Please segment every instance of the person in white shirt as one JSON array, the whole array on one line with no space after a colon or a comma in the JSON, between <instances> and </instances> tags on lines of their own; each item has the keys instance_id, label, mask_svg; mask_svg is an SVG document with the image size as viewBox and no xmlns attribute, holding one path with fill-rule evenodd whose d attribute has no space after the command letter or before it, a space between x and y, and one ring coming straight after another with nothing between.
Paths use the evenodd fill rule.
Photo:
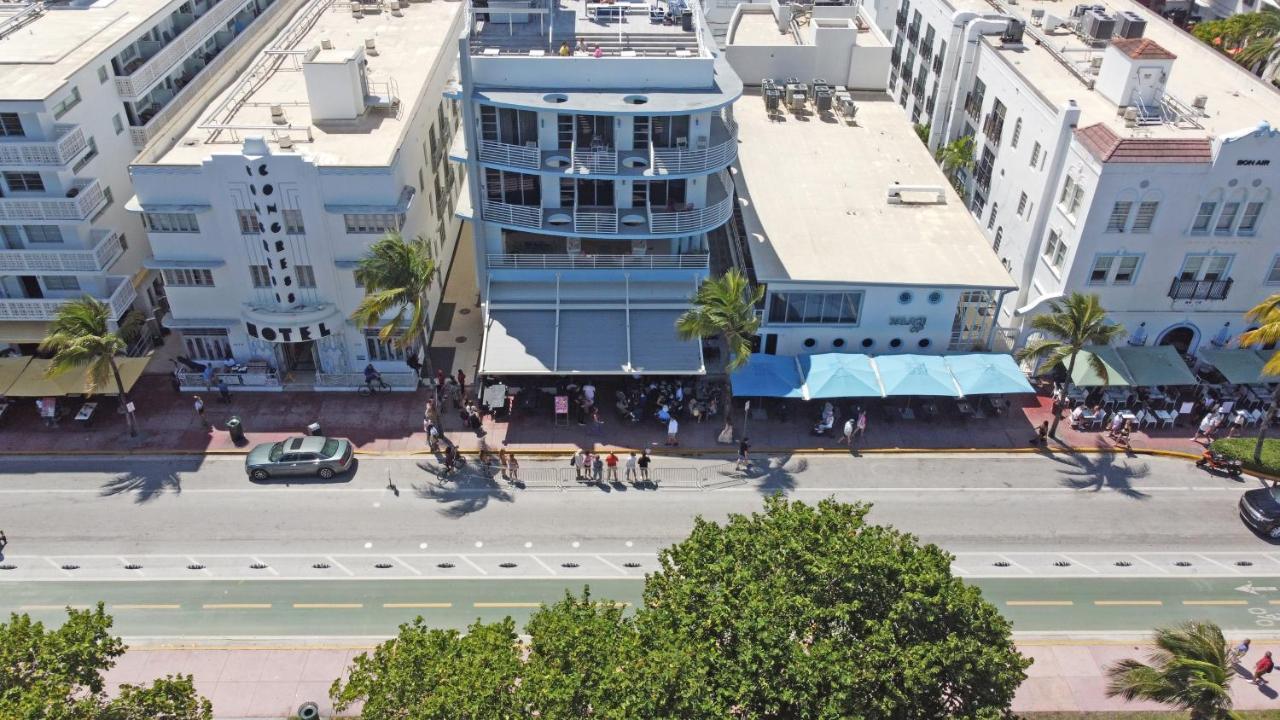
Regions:
<instances>
[{"instance_id":1,"label":"person in white shirt","mask_svg":"<svg viewBox=\"0 0 1280 720\"><path fill-rule=\"evenodd\" d=\"M637 465L637 459L636 455L633 451L629 456L625 464L625 477L626 481L634 485L638 482Z\"/></svg>"},{"instance_id":2,"label":"person in white shirt","mask_svg":"<svg viewBox=\"0 0 1280 720\"><path fill-rule=\"evenodd\" d=\"M669 446L674 446L678 445L677 437L678 429L678 420L672 416L668 423L667 432L667 439L665 444Z\"/></svg>"}]
</instances>

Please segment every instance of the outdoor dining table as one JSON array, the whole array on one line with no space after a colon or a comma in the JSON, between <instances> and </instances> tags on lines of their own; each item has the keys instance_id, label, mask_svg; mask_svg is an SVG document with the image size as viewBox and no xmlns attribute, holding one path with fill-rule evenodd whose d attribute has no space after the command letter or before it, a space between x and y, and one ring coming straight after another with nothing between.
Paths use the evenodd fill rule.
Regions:
<instances>
[{"instance_id":1,"label":"outdoor dining table","mask_svg":"<svg viewBox=\"0 0 1280 720\"><path fill-rule=\"evenodd\" d=\"M86 402L81 407L75 417L75 421L83 423L87 426L91 420L96 410L97 404L96 402Z\"/></svg>"}]
</instances>

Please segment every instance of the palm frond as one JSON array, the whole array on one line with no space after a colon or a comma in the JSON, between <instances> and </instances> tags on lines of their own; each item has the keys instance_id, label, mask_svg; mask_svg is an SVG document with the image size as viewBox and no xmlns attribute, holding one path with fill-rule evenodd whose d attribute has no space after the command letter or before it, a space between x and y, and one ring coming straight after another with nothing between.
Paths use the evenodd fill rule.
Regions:
<instances>
[{"instance_id":1,"label":"palm frond","mask_svg":"<svg viewBox=\"0 0 1280 720\"><path fill-rule=\"evenodd\" d=\"M1158 628L1153 635L1154 646L1147 663L1132 659L1123 660L1107 668L1109 678L1107 694L1131 700L1150 700L1191 712L1193 718L1232 718L1230 688L1233 673L1226 663L1226 642L1220 628L1213 623L1192 621L1174 627Z\"/></svg>"},{"instance_id":2,"label":"palm frond","mask_svg":"<svg viewBox=\"0 0 1280 720\"><path fill-rule=\"evenodd\" d=\"M750 352L752 340L759 330L760 321L755 312L756 306L763 297L764 287L752 287L747 278L735 268L720 277L708 279L699 286L692 301L692 307L676 319L675 328L678 336L685 340L721 337L729 354L727 366L730 370L736 369L746 362Z\"/></svg>"},{"instance_id":3,"label":"palm frond","mask_svg":"<svg viewBox=\"0 0 1280 720\"><path fill-rule=\"evenodd\" d=\"M40 348L53 353L45 375L51 378L75 371L84 372L86 389L91 394L112 380L112 359L127 350L126 334L137 329L137 321L128 320L116 331L110 329L110 309L106 304L86 296L67 303L60 307L49 327L49 333L41 344Z\"/></svg>"},{"instance_id":4,"label":"palm frond","mask_svg":"<svg viewBox=\"0 0 1280 720\"><path fill-rule=\"evenodd\" d=\"M360 260L355 272L356 279L364 286L366 294L350 317L355 323L365 328L378 327L383 340L396 338L395 342L403 347L411 346L424 335L428 310L426 296L437 271L437 267L429 246L421 237L409 241L398 233L391 232L374 243ZM407 328L404 324L406 316L411 324Z\"/></svg>"}]
</instances>

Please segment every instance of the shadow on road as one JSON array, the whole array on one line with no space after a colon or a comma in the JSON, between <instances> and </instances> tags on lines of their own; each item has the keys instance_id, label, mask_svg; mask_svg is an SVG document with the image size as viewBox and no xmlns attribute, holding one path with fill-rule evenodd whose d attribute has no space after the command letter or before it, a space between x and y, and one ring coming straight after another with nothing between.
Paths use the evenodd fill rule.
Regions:
<instances>
[{"instance_id":1,"label":"shadow on road","mask_svg":"<svg viewBox=\"0 0 1280 720\"><path fill-rule=\"evenodd\" d=\"M1053 454L1049 456L1054 462L1067 466L1060 470L1063 476L1061 483L1065 487L1096 492L1109 490L1137 500L1147 499L1149 495L1134 487L1132 481L1150 476L1150 468L1147 462L1132 463L1113 453L1106 453L1095 455L1072 453L1067 455Z\"/></svg>"},{"instance_id":2,"label":"shadow on road","mask_svg":"<svg viewBox=\"0 0 1280 720\"><path fill-rule=\"evenodd\" d=\"M439 512L448 518L461 518L484 509L492 501L514 503L514 495L504 487L505 481L499 481L487 466L478 473L470 464L446 476L443 472L443 468L430 463L420 462L417 466L437 477L436 483L416 484L412 486L416 495L420 498L434 501L443 505Z\"/></svg>"},{"instance_id":3,"label":"shadow on road","mask_svg":"<svg viewBox=\"0 0 1280 720\"><path fill-rule=\"evenodd\" d=\"M106 497L124 494L133 494L135 503L144 504L165 493L181 494L181 474L170 468L149 464L118 475L102 484L99 495Z\"/></svg>"}]
</instances>

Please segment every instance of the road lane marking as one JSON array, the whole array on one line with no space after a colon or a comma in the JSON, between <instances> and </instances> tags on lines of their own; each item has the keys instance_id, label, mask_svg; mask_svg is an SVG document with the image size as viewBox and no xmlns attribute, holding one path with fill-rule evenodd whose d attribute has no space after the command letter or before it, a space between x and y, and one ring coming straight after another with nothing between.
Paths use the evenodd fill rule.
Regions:
<instances>
[{"instance_id":1,"label":"road lane marking","mask_svg":"<svg viewBox=\"0 0 1280 720\"><path fill-rule=\"evenodd\" d=\"M1093 605L1102 606L1162 606L1164 601L1156 600L1096 600Z\"/></svg>"},{"instance_id":2,"label":"road lane marking","mask_svg":"<svg viewBox=\"0 0 1280 720\"><path fill-rule=\"evenodd\" d=\"M451 602L439 602L435 603L427 602L421 603L384 603L381 607L389 609L405 609L409 608L432 609L447 609L453 606Z\"/></svg>"},{"instance_id":3,"label":"road lane marking","mask_svg":"<svg viewBox=\"0 0 1280 720\"><path fill-rule=\"evenodd\" d=\"M1271 600L1267 602L1271 605L1280 605L1280 600Z\"/></svg>"},{"instance_id":4,"label":"road lane marking","mask_svg":"<svg viewBox=\"0 0 1280 720\"><path fill-rule=\"evenodd\" d=\"M202 605L203 609L215 610L226 609L272 609L272 603L207 603Z\"/></svg>"},{"instance_id":5,"label":"road lane marking","mask_svg":"<svg viewBox=\"0 0 1280 720\"><path fill-rule=\"evenodd\" d=\"M1074 601L1045 600L1011 600L1006 602L1006 606L1072 606Z\"/></svg>"},{"instance_id":6,"label":"road lane marking","mask_svg":"<svg viewBox=\"0 0 1280 720\"><path fill-rule=\"evenodd\" d=\"M363 607L363 603L295 603L291 606L295 609L358 609Z\"/></svg>"},{"instance_id":7,"label":"road lane marking","mask_svg":"<svg viewBox=\"0 0 1280 720\"><path fill-rule=\"evenodd\" d=\"M392 556L391 559L414 574L420 576L423 574L420 570L407 563L397 556Z\"/></svg>"},{"instance_id":8,"label":"road lane marking","mask_svg":"<svg viewBox=\"0 0 1280 720\"><path fill-rule=\"evenodd\" d=\"M488 575L488 572L480 566L471 560L465 555L459 555L458 557L471 566L482 575Z\"/></svg>"},{"instance_id":9,"label":"road lane marking","mask_svg":"<svg viewBox=\"0 0 1280 720\"><path fill-rule=\"evenodd\" d=\"M181 609L181 604L115 604L111 606L112 610L147 610L170 609Z\"/></svg>"},{"instance_id":10,"label":"road lane marking","mask_svg":"<svg viewBox=\"0 0 1280 720\"><path fill-rule=\"evenodd\" d=\"M543 606L543 603L527 602L475 602L472 607L479 608L539 608Z\"/></svg>"},{"instance_id":11,"label":"road lane marking","mask_svg":"<svg viewBox=\"0 0 1280 720\"><path fill-rule=\"evenodd\" d=\"M596 559L618 572L621 576L626 576L630 574L621 567L607 560L599 555L595 555Z\"/></svg>"},{"instance_id":12,"label":"road lane marking","mask_svg":"<svg viewBox=\"0 0 1280 720\"><path fill-rule=\"evenodd\" d=\"M354 573L336 560L331 556L326 556L325 560L326 559L333 565L348 575L349 577L354 576Z\"/></svg>"},{"instance_id":13,"label":"road lane marking","mask_svg":"<svg viewBox=\"0 0 1280 720\"><path fill-rule=\"evenodd\" d=\"M75 610L87 610L91 607L87 605L68 604L70 605L24 605L19 607L19 611L61 611L68 607Z\"/></svg>"},{"instance_id":14,"label":"road lane marking","mask_svg":"<svg viewBox=\"0 0 1280 720\"><path fill-rule=\"evenodd\" d=\"M1249 601L1243 600L1183 600L1181 604L1189 606L1238 606L1247 605Z\"/></svg>"},{"instance_id":15,"label":"road lane marking","mask_svg":"<svg viewBox=\"0 0 1280 720\"><path fill-rule=\"evenodd\" d=\"M546 570L550 575L554 576L558 574L552 567L542 560L536 555L530 554L529 557ZM529 543L525 544L529 546Z\"/></svg>"}]
</instances>

